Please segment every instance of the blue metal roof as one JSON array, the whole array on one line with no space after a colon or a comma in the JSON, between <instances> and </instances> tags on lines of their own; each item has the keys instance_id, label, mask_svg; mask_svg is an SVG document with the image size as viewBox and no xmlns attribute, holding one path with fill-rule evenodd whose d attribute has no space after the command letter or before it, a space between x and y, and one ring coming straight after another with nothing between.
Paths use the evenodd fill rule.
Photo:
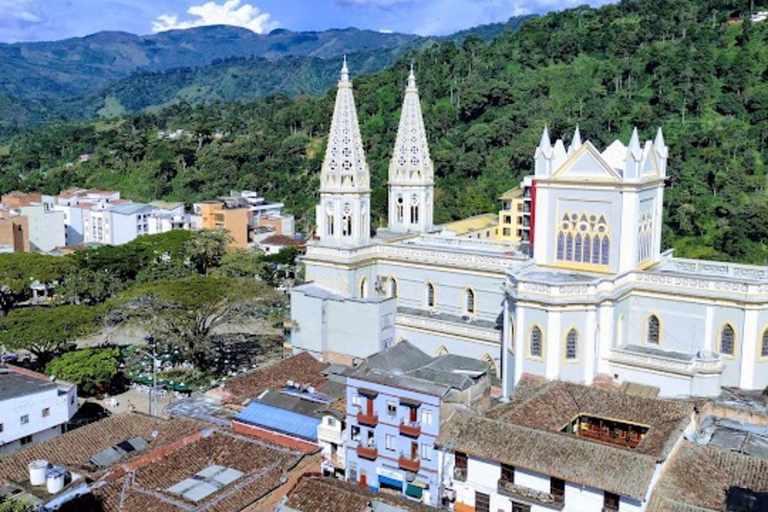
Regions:
<instances>
[{"instance_id":1,"label":"blue metal roof","mask_svg":"<svg viewBox=\"0 0 768 512\"><path fill-rule=\"evenodd\" d=\"M259 401L255 401L250 404L242 411L235 416L235 420L261 427L266 429L288 434L312 441L317 441L317 428L322 420L258 402Z\"/></svg>"}]
</instances>

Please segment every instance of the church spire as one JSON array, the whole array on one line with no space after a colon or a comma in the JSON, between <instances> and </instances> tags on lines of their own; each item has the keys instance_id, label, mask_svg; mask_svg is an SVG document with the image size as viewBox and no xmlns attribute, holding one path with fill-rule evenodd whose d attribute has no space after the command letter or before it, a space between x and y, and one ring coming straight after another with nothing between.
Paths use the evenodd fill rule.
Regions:
<instances>
[{"instance_id":1,"label":"church spire","mask_svg":"<svg viewBox=\"0 0 768 512\"><path fill-rule=\"evenodd\" d=\"M568 154L577 151L581 148L582 144L582 140L581 138L579 126L577 125L570 145L569 147Z\"/></svg>"},{"instance_id":2,"label":"church spire","mask_svg":"<svg viewBox=\"0 0 768 512\"><path fill-rule=\"evenodd\" d=\"M434 170L430 155L413 64L411 64L400 119L394 152L390 162L389 171L389 229L400 230L425 231L432 226L433 209Z\"/></svg>"},{"instance_id":3,"label":"church spire","mask_svg":"<svg viewBox=\"0 0 768 512\"><path fill-rule=\"evenodd\" d=\"M347 60L345 55L341 73L325 157L322 165L320 183L321 203L316 210L318 233L322 240L331 240L348 245L366 242L370 235L370 177L368 165L365 158Z\"/></svg>"}]
</instances>

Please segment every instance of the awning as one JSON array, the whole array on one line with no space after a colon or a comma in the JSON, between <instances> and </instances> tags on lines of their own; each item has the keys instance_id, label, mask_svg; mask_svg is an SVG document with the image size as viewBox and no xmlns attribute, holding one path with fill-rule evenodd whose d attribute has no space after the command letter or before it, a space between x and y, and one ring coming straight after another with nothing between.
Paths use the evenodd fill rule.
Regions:
<instances>
[{"instance_id":1,"label":"awning","mask_svg":"<svg viewBox=\"0 0 768 512\"><path fill-rule=\"evenodd\" d=\"M395 479L379 475L379 482L380 486L384 486L401 490L403 486L403 482Z\"/></svg>"},{"instance_id":2,"label":"awning","mask_svg":"<svg viewBox=\"0 0 768 512\"><path fill-rule=\"evenodd\" d=\"M405 398L400 398L400 403L413 407L419 407L422 403L416 400Z\"/></svg>"},{"instance_id":3,"label":"awning","mask_svg":"<svg viewBox=\"0 0 768 512\"><path fill-rule=\"evenodd\" d=\"M423 492L423 488L412 484L408 484L406 488L405 494L413 498L421 500Z\"/></svg>"},{"instance_id":4,"label":"awning","mask_svg":"<svg viewBox=\"0 0 768 512\"><path fill-rule=\"evenodd\" d=\"M375 398L379 393L380 392L364 388L358 388L358 393L369 397Z\"/></svg>"}]
</instances>

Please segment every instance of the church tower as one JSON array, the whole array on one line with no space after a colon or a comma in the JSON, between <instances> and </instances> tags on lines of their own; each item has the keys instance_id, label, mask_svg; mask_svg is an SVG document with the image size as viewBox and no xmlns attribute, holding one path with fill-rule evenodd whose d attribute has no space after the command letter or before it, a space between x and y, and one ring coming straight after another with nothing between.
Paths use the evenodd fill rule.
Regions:
<instances>
[{"instance_id":1,"label":"church tower","mask_svg":"<svg viewBox=\"0 0 768 512\"><path fill-rule=\"evenodd\" d=\"M323 243L346 246L357 246L367 244L370 239L370 178L369 169L365 158L347 62L345 57L341 73L325 158L321 168L320 187L321 202L316 208L317 235Z\"/></svg>"},{"instance_id":2,"label":"church tower","mask_svg":"<svg viewBox=\"0 0 768 512\"><path fill-rule=\"evenodd\" d=\"M399 125L395 148L389 167L389 190L388 194L389 206L388 218L390 231L427 232L433 225L434 173L429 151L414 71L412 65L409 75Z\"/></svg>"}]
</instances>

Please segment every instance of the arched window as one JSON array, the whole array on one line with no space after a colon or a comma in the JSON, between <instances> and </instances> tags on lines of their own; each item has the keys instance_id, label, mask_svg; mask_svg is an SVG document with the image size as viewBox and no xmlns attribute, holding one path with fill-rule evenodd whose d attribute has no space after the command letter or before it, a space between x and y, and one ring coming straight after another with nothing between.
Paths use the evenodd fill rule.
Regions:
<instances>
[{"instance_id":1,"label":"arched window","mask_svg":"<svg viewBox=\"0 0 768 512\"><path fill-rule=\"evenodd\" d=\"M398 296L398 285L397 281L394 277L390 277L388 281L388 296L391 297L397 298Z\"/></svg>"},{"instance_id":2,"label":"arched window","mask_svg":"<svg viewBox=\"0 0 768 512\"><path fill-rule=\"evenodd\" d=\"M592 264L599 264L600 260L600 239L597 235L593 237L592 256Z\"/></svg>"},{"instance_id":3,"label":"arched window","mask_svg":"<svg viewBox=\"0 0 768 512\"><path fill-rule=\"evenodd\" d=\"M426 296L425 301L428 308L435 308L435 287L431 282L426 284Z\"/></svg>"},{"instance_id":4,"label":"arched window","mask_svg":"<svg viewBox=\"0 0 768 512\"><path fill-rule=\"evenodd\" d=\"M719 352L724 355L731 356L735 355L735 332L733 328L730 324L725 324L727 325L723 326L720 332L719 347Z\"/></svg>"},{"instance_id":5,"label":"arched window","mask_svg":"<svg viewBox=\"0 0 768 512\"><path fill-rule=\"evenodd\" d=\"M557 259L559 260L563 260L564 258L565 244L565 236L563 232L558 233L557 244Z\"/></svg>"},{"instance_id":6,"label":"arched window","mask_svg":"<svg viewBox=\"0 0 768 512\"><path fill-rule=\"evenodd\" d=\"M580 233L575 236L574 257L574 261L578 262L582 262L582 237Z\"/></svg>"},{"instance_id":7,"label":"arched window","mask_svg":"<svg viewBox=\"0 0 768 512\"><path fill-rule=\"evenodd\" d=\"M332 214L327 214L326 217L326 234L330 236L334 236L334 215Z\"/></svg>"},{"instance_id":8,"label":"arched window","mask_svg":"<svg viewBox=\"0 0 768 512\"><path fill-rule=\"evenodd\" d=\"M514 352L515 346L515 325L512 313L509 313L510 316L509 321L509 337L508 335L509 343L509 350Z\"/></svg>"},{"instance_id":9,"label":"arched window","mask_svg":"<svg viewBox=\"0 0 768 512\"><path fill-rule=\"evenodd\" d=\"M343 216L342 221L342 235L347 237L352 235L352 221L351 216L347 214Z\"/></svg>"},{"instance_id":10,"label":"arched window","mask_svg":"<svg viewBox=\"0 0 768 512\"><path fill-rule=\"evenodd\" d=\"M584 263L590 263L591 259L591 240L590 235L586 234L584 240L584 254L583 259Z\"/></svg>"},{"instance_id":11,"label":"arched window","mask_svg":"<svg viewBox=\"0 0 768 512\"><path fill-rule=\"evenodd\" d=\"M402 196L398 196L396 202L396 215L397 221L398 223L402 223L404 219L404 201Z\"/></svg>"},{"instance_id":12,"label":"arched window","mask_svg":"<svg viewBox=\"0 0 768 512\"><path fill-rule=\"evenodd\" d=\"M599 221L597 215L584 213L577 214L571 212L563 215L562 219L558 225L556 252L556 260L592 265L608 265L610 258L609 253L610 245L609 238L610 234L605 216L600 216Z\"/></svg>"},{"instance_id":13,"label":"arched window","mask_svg":"<svg viewBox=\"0 0 768 512\"><path fill-rule=\"evenodd\" d=\"M578 332L574 329L570 329L566 336L565 359L568 360L576 360L578 357L578 345L579 337Z\"/></svg>"},{"instance_id":14,"label":"arched window","mask_svg":"<svg viewBox=\"0 0 768 512\"><path fill-rule=\"evenodd\" d=\"M651 315L647 322L646 343L652 345L660 345L660 322L659 318L655 315Z\"/></svg>"},{"instance_id":15,"label":"arched window","mask_svg":"<svg viewBox=\"0 0 768 512\"><path fill-rule=\"evenodd\" d=\"M362 278L360 282L359 297L362 298L366 298L367 296L367 280L366 278Z\"/></svg>"},{"instance_id":16,"label":"arched window","mask_svg":"<svg viewBox=\"0 0 768 512\"><path fill-rule=\"evenodd\" d=\"M768 328L766 328L763 333L762 338L761 351L760 353L762 358L768 358Z\"/></svg>"},{"instance_id":17,"label":"arched window","mask_svg":"<svg viewBox=\"0 0 768 512\"><path fill-rule=\"evenodd\" d=\"M471 289L465 289L465 312L469 314L475 314L475 292Z\"/></svg>"},{"instance_id":18,"label":"arched window","mask_svg":"<svg viewBox=\"0 0 768 512\"><path fill-rule=\"evenodd\" d=\"M534 326L531 330L530 334L529 347L529 353L531 357L535 357L539 358L542 357L543 349L543 335L541 330L538 326Z\"/></svg>"},{"instance_id":19,"label":"arched window","mask_svg":"<svg viewBox=\"0 0 768 512\"><path fill-rule=\"evenodd\" d=\"M573 259L573 234L569 233L566 238L566 255L565 259L568 261L572 261Z\"/></svg>"},{"instance_id":20,"label":"arched window","mask_svg":"<svg viewBox=\"0 0 768 512\"><path fill-rule=\"evenodd\" d=\"M601 263L603 265L609 265L610 242L607 236L602 239Z\"/></svg>"}]
</instances>

